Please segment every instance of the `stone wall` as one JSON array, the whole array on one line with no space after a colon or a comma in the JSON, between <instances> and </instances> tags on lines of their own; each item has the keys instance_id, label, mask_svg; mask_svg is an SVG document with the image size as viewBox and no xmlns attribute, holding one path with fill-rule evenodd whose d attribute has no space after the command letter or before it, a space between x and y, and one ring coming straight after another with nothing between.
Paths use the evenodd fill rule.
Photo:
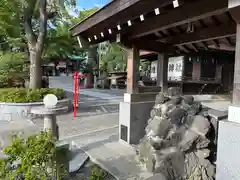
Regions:
<instances>
[{"instance_id":1,"label":"stone wall","mask_svg":"<svg viewBox=\"0 0 240 180\"><path fill-rule=\"evenodd\" d=\"M27 103L2 103L4 102L0 103L0 121L24 121L29 120L34 117L33 116L31 113L31 109L34 107L38 107L43 106L43 102ZM71 101L68 99L63 99L65 100L61 100L58 102L58 106L65 106L69 107L68 111L70 110L71 106Z\"/></svg>"},{"instance_id":2,"label":"stone wall","mask_svg":"<svg viewBox=\"0 0 240 180\"><path fill-rule=\"evenodd\" d=\"M159 93L156 97L155 104L150 115L151 116L145 129L146 134L138 146L137 152L139 159L146 167L150 171L157 174L161 174L166 180L213 180L215 177L215 167L214 162L216 158L216 133L212 123L211 118L206 110L204 110L199 102L194 101L193 96L181 96L177 90L171 90L166 94Z\"/></svg>"}]
</instances>

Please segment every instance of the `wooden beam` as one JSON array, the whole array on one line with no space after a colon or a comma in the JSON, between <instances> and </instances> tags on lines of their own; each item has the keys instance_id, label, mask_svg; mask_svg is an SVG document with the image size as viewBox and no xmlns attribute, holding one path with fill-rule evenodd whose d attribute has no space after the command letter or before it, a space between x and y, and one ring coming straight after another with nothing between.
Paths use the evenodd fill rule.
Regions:
<instances>
[{"instance_id":1,"label":"wooden beam","mask_svg":"<svg viewBox=\"0 0 240 180\"><path fill-rule=\"evenodd\" d=\"M126 40L121 40L121 43L124 45L128 47L137 46L139 49L144 50L152 51L160 53L171 52L176 51L176 48L167 44L151 40L141 39L128 40L124 39Z\"/></svg>"},{"instance_id":2,"label":"wooden beam","mask_svg":"<svg viewBox=\"0 0 240 180\"><path fill-rule=\"evenodd\" d=\"M97 30L101 32L104 28L114 28L119 24L125 23L129 20L131 20L141 15L152 11L157 7L161 7L169 4L172 3L172 0L114 0L102 8L94 14L83 21L77 24L70 29L73 33L75 35L82 33L87 30L92 29L91 31L93 31Z\"/></svg>"},{"instance_id":3,"label":"wooden beam","mask_svg":"<svg viewBox=\"0 0 240 180\"><path fill-rule=\"evenodd\" d=\"M228 36L227 38L225 38L229 46L234 46L234 44Z\"/></svg>"},{"instance_id":4,"label":"wooden beam","mask_svg":"<svg viewBox=\"0 0 240 180\"><path fill-rule=\"evenodd\" d=\"M234 20L238 23L240 24L240 1L238 0L228 0L228 4L229 12Z\"/></svg>"},{"instance_id":5,"label":"wooden beam","mask_svg":"<svg viewBox=\"0 0 240 180\"><path fill-rule=\"evenodd\" d=\"M155 32L155 34L156 36L161 37L161 34L159 32Z\"/></svg>"},{"instance_id":6,"label":"wooden beam","mask_svg":"<svg viewBox=\"0 0 240 180\"><path fill-rule=\"evenodd\" d=\"M89 48L90 44L86 39L80 36L75 37L77 38L80 48L86 49Z\"/></svg>"},{"instance_id":7,"label":"wooden beam","mask_svg":"<svg viewBox=\"0 0 240 180\"><path fill-rule=\"evenodd\" d=\"M231 24L216 26L217 27L207 28L197 32L182 34L182 35L166 38L158 40L169 44L176 45L182 45L192 43L196 43L205 41L212 40L220 38L224 38L232 36L236 34L236 24L234 23L229 23Z\"/></svg>"},{"instance_id":8,"label":"wooden beam","mask_svg":"<svg viewBox=\"0 0 240 180\"><path fill-rule=\"evenodd\" d=\"M181 6L183 7L176 8L162 15L161 14L152 18L148 19L147 19L143 22L137 25L133 26L133 28L129 34L133 38L144 36L152 33L180 25L190 22L196 21L207 17L215 15L220 14L227 11L228 9L228 3L224 0L201 0Z\"/></svg>"},{"instance_id":9,"label":"wooden beam","mask_svg":"<svg viewBox=\"0 0 240 180\"><path fill-rule=\"evenodd\" d=\"M207 28L209 27L205 24L204 20L200 19L199 22L202 28ZM201 42L201 44L205 50L209 50L209 48L206 42Z\"/></svg>"},{"instance_id":10,"label":"wooden beam","mask_svg":"<svg viewBox=\"0 0 240 180\"><path fill-rule=\"evenodd\" d=\"M220 44L218 40L215 39L213 40L212 41L216 48L220 48Z\"/></svg>"},{"instance_id":11,"label":"wooden beam","mask_svg":"<svg viewBox=\"0 0 240 180\"><path fill-rule=\"evenodd\" d=\"M179 26L176 27L180 33L184 33L184 30Z\"/></svg>"},{"instance_id":12,"label":"wooden beam","mask_svg":"<svg viewBox=\"0 0 240 180\"><path fill-rule=\"evenodd\" d=\"M217 26L221 24L221 22L214 16L211 17L211 18L215 24L216 26L217 24Z\"/></svg>"},{"instance_id":13,"label":"wooden beam","mask_svg":"<svg viewBox=\"0 0 240 180\"><path fill-rule=\"evenodd\" d=\"M230 21L234 21L233 17L231 16L230 12L226 12L226 15L229 20Z\"/></svg>"},{"instance_id":14,"label":"wooden beam","mask_svg":"<svg viewBox=\"0 0 240 180\"><path fill-rule=\"evenodd\" d=\"M199 22L202 28L207 28L208 27L202 19L200 20L199 21Z\"/></svg>"},{"instance_id":15,"label":"wooden beam","mask_svg":"<svg viewBox=\"0 0 240 180\"><path fill-rule=\"evenodd\" d=\"M209 48L206 42L201 42L202 45L205 50L209 50Z\"/></svg>"},{"instance_id":16,"label":"wooden beam","mask_svg":"<svg viewBox=\"0 0 240 180\"><path fill-rule=\"evenodd\" d=\"M196 52L198 52L197 46L194 44L190 44L191 48Z\"/></svg>"},{"instance_id":17,"label":"wooden beam","mask_svg":"<svg viewBox=\"0 0 240 180\"><path fill-rule=\"evenodd\" d=\"M184 46L176 46L180 49L181 49L186 53L190 53L190 51Z\"/></svg>"}]
</instances>

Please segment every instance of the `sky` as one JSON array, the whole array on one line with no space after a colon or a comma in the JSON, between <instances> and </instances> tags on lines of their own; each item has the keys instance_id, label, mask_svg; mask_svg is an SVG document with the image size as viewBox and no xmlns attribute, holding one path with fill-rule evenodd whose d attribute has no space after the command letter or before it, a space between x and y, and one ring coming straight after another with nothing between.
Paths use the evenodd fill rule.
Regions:
<instances>
[{"instance_id":1,"label":"sky","mask_svg":"<svg viewBox=\"0 0 240 180\"><path fill-rule=\"evenodd\" d=\"M77 7L79 10L84 9L89 9L95 7L101 7L109 2L109 0L77 0Z\"/></svg>"},{"instance_id":2,"label":"sky","mask_svg":"<svg viewBox=\"0 0 240 180\"><path fill-rule=\"evenodd\" d=\"M78 12L84 9L90 9L96 7L100 8L108 3L111 0L77 0L76 8L72 9L70 9L72 8L68 9L69 14L75 17L77 17L79 13Z\"/></svg>"}]
</instances>

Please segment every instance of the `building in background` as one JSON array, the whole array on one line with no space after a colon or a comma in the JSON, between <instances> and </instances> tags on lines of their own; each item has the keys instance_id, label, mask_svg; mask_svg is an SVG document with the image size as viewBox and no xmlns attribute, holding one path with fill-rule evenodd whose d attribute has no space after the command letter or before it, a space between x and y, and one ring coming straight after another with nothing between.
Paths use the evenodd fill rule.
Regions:
<instances>
[{"instance_id":1,"label":"building in background","mask_svg":"<svg viewBox=\"0 0 240 180\"><path fill-rule=\"evenodd\" d=\"M232 90L233 80L234 55L235 54L231 52L219 51L217 52L198 52L190 54L179 56L173 57L169 57L168 62L168 78L169 86L180 86L185 93L218 93L229 92ZM149 78L153 81L157 81L157 73L158 69L157 66L158 62L156 53L142 53L140 58L151 62L150 67L150 73Z\"/></svg>"}]
</instances>

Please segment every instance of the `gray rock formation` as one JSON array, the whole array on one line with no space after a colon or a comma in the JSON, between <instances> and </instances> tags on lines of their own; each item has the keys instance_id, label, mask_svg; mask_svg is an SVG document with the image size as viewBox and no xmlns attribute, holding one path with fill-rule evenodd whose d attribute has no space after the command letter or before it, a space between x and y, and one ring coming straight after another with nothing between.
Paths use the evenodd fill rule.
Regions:
<instances>
[{"instance_id":1,"label":"gray rock formation","mask_svg":"<svg viewBox=\"0 0 240 180\"><path fill-rule=\"evenodd\" d=\"M152 117L148 120L148 124L145 130L146 135L140 142L137 152L140 161L145 164L146 168L153 173L160 174L160 176L167 180L214 180L215 174L215 165L210 160L214 150L210 148L212 143L214 142L215 134L210 136L212 129L212 125L207 113L203 112L200 104L194 101L193 96L181 96L179 90L170 89L167 96L160 93L157 95L155 105L152 110L150 116Z\"/></svg>"}]
</instances>

